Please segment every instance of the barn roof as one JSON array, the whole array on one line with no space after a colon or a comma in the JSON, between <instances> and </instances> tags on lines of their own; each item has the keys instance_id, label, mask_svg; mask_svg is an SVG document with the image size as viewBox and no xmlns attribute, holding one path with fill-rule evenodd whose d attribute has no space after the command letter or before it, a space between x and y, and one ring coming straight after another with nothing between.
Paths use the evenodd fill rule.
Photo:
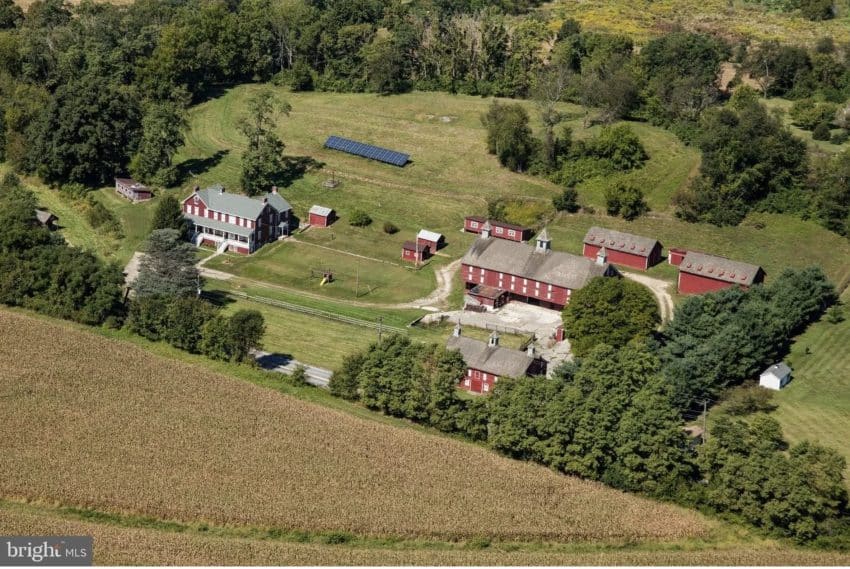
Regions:
<instances>
[{"instance_id":1,"label":"barn roof","mask_svg":"<svg viewBox=\"0 0 850 569\"><path fill-rule=\"evenodd\" d=\"M481 371L503 377L520 377L526 374L534 360L524 352L498 346L492 347L481 341L461 336L452 336L447 340L446 349L459 351L467 366Z\"/></svg>"},{"instance_id":2,"label":"barn roof","mask_svg":"<svg viewBox=\"0 0 850 569\"><path fill-rule=\"evenodd\" d=\"M697 275L726 282L748 286L753 284L758 274L764 270L760 267L755 265L697 252L688 251L679 267L680 272Z\"/></svg>"},{"instance_id":3,"label":"barn roof","mask_svg":"<svg viewBox=\"0 0 850 569\"><path fill-rule=\"evenodd\" d=\"M424 229L421 229L417 235L417 239L421 239L433 242L438 242L444 238L442 234Z\"/></svg>"},{"instance_id":4,"label":"barn roof","mask_svg":"<svg viewBox=\"0 0 850 569\"><path fill-rule=\"evenodd\" d=\"M318 205L313 205L309 210L309 214L313 214L321 216L326 217L330 216L334 209Z\"/></svg>"},{"instance_id":5,"label":"barn roof","mask_svg":"<svg viewBox=\"0 0 850 569\"><path fill-rule=\"evenodd\" d=\"M47 224L53 221L59 219L55 215L46 210L36 209L35 212L36 217L39 223L43 224Z\"/></svg>"},{"instance_id":6,"label":"barn roof","mask_svg":"<svg viewBox=\"0 0 850 569\"><path fill-rule=\"evenodd\" d=\"M650 238L617 231L594 226L589 229L584 238L584 243L589 245L602 246L611 251L619 251L643 257L648 257L659 242L658 240Z\"/></svg>"},{"instance_id":7,"label":"barn roof","mask_svg":"<svg viewBox=\"0 0 850 569\"><path fill-rule=\"evenodd\" d=\"M761 375L772 375L778 378L782 378L787 376L791 374L792 370L788 365L783 362L781 362L772 365L764 371Z\"/></svg>"},{"instance_id":8,"label":"barn roof","mask_svg":"<svg viewBox=\"0 0 850 569\"><path fill-rule=\"evenodd\" d=\"M600 264L584 257L556 251L538 252L528 244L503 239L479 238L472 245L462 259L462 263L486 269L531 279L575 290L584 287L592 278L614 274L617 270L607 263Z\"/></svg>"},{"instance_id":9,"label":"barn roof","mask_svg":"<svg viewBox=\"0 0 850 569\"><path fill-rule=\"evenodd\" d=\"M131 178L117 178L116 176L115 181L120 184L127 187L133 191L147 191L150 189L146 186L138 182Z\"/></svg>"}]
</instances>

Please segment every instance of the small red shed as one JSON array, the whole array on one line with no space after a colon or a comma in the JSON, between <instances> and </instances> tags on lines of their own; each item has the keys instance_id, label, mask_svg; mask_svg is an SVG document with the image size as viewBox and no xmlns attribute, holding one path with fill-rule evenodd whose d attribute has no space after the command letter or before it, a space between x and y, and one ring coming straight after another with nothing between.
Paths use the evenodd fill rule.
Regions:
<instances>
[{"instance_id":1,"label":"small red shed","mask_svg":"<svg viewBox=\"0 0 850 569\"><path fill-rule=\"evenodd\" d=\"M317 205L313 205L308 212L308 220L310 225L314 227L319 227L321 228L330 226L336 219L336 214L333 209L326 207Z\"/></svg>"},{"instance_id":2,"label":"small red shed","mask_svg":"<svg viewBox=\"0 0 850 569\"><path fill-rule=\"evenodd\" d=\"M607 261L619 265L623 265L642 270L646 270L661 261L662 245L658 240L622 232L592 226L585 235L583 245L583 256L595 260L600 250L604 249L607 256Z\"/></svg>"},{"instance_id":3,"label":"small red shed","mask_svg":"<svg viewBox=\"0 0 850 569\"><path fill-rule=\"evenodd\" d=\"M699 294L715 291L734 286L738 286L746 290L751 286L764 281L765 273L762 267L702 253L688 252L679 266L678 291L682 294Z\"/></svg>"},{"instance_id":4,"label":"small red shed","mask_svg":"<svg viewBox=\"0 0 850 569\"><path fill-rule=\"evenodd\" d=\"M429 253L429 247L426 245L422 245L414 241L405 241L402 248L402 260L410 262L419 263L423 262Z\"/></svg>"},{"instance_id":5,"label":"small red shed","mask_svg":"<svg viewBox=\"0 0 850 569\"><path fill-rule=\"evenodd\" d=\"M668 263L675 266L679 266L687 253L687 250L679 248L670 248L668 252Z\"/></svg>"},{"instance_id":6,"label":"small red shed","mask_svg":"<svg viewBox=\"0 0 850 569\"><path fill-rule=\"evenodd\" d=\"M429 255L435 252L440 248L445 245L445 240L442 234L423 229L417 234L416 240L419 247L427 247L429 250Z\"/></svg>"},{"instance_id":7,"label":"small red shed","mask_svg":"<svg viewBox=\"0 0 850 569\"><path fill-rule=\"evenodd\" d=\"M115 191L133 202L144 201L152 199L152 191L147 187L130 178L115 178Z\"/></svg>"}]
</instances>

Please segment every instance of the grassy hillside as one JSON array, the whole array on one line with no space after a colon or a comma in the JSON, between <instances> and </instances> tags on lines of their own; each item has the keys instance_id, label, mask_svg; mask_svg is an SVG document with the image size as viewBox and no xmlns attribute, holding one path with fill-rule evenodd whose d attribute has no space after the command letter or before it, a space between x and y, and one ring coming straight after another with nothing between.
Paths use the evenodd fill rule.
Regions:
<instances>
[{"instance_id":1,"label":"grassy hillside","mask_svg":"<svg viewBox=\"0 0 850 569\"><path fill-rule=\"evenodd\" d=\"M783 42L813 44L818 38L829 35L842 42L850 41L850 12L845 3L837 2L840 18L823 22L812 22L795 13L784 13L770 11L753 2L745 2L741 0L565 0L554 0L543 6L543 10L551 14L552 28L556 29L565 17L577 18L586 29L628 34L641 42L680 26L688 30L713 32L732 40L737 40L745 38L757 41L775 39Z\"/></svg>"},{"instance_id":2,"label":"grassy hillside","mask_svg":"<svg viewBox=\"0 0 850 569\"><path fill-rule=\"evenodd\" d=\"M775 396L774 400L779 406L774 415L779 420L788 439L795 442L805 439L817 441L837 449L850 461L850 363L847 358L847 349L850 344L850 318L838 324L832 324L824 320L813 325L796 341L787 360L793 370L792 382ZM850 305L850 291L846 291L842 298L845 305Z\"/></svg>"},{"instance_id":3,"label":"grassy hillside","mask_svg":"<svg viewBox=\"0 0 850 569\"><path fill-rule=\"evenodd\" d=\"M0 427L0 497L186 522L312 532L340 531L365 536L392 536L451 540L485 536L510 540L662 540L709 536L716 525L698 514L607 489L602 485L555 474L546 468L507 459L476 446L355 417L187 365L158 358L130 344L110 340L48 321L2 310L0 314L0 413L7 418Z\"/></svg>"}]
</instances>

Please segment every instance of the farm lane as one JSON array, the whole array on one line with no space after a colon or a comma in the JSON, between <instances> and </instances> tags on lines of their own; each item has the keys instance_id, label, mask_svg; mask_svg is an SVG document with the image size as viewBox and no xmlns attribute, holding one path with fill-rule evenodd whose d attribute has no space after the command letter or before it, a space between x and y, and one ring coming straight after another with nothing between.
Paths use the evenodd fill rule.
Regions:
<instances>
[{"instance_id":1,"label":"farm lane","mask_svg":"<svg viewBox=\"0 0 850 569\"><path fill-rule=\"evenodd\" d=\"M673 319L674 305L672 297L668 291L669 283L665 281L644 275L620 270L624 277L648 287L658 301L662 323Z\"/></svg>"},{"instance_id":2,"label":"farm lane","mask_svg":"<svg viewBox=\"0 0 850 569\"><path fill-rule=\"evenodd\" d=\"M295 371L299 366L303 366L305 370L308 383L317 387L323 388L327 388L332 374L332 370L304 364L290 357L280 354L261 351L254 351L252 354L257 362L263 369L289 375Z\"/></svg>"}]
</instances>

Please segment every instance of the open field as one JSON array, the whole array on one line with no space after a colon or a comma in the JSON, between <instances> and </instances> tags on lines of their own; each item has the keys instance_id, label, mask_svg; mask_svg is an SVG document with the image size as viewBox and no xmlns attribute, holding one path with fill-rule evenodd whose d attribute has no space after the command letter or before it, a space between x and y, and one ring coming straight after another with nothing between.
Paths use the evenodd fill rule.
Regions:
<instances>
[{"instance_id":1,"label":"open field","mask_svg":"<svg viewBox=\"0 0 850 569\"><path fill-rule=\"evenodd\" d=\"M748 39L759 41L775 39L784 42L799 44L812 44L819 38L828 35L841 42L850 41L850 14L846 4L836 3L839 8L839 18L822 22L812 22L796 13L784 13L769 10L754 3L737 0L553 0L541 9L551 14L550 21L555 31L565 17L572 17L578 20L586 29L626 34L633 37L637 42L642 43L655 36L679 27L689 30L713 32L732 40Z\"/></svg>"},{"instance_id":2,"label":"open field","mask_svg":"<svg viewBox=\"0 0 850 569\"><path fill-rule=\"evenodd\" d=\"M0 532L7 534L93 535L95 539L94 560L97 565L374 565L536 565L558 566L571 565L776 565L847 565L850 561L848 554L793 549L771 542L749 543L707 543L637 544L605 548L605 544L509 544L493 543L484 547L473 544L420 542L326 544L305 534L289 540L269 536L267 531L244 535L224 528L206 528L202 530L183 526L167 529L153 529L150 524L128 524L124 519L114 523L91 521L78 514L5 502L0 504Z\"/></svg>"},{"instance_id":3,"label":"open field","mask_svg":"<svg viewBox=\"0 0 850 569\"><path fill-rule=\"evenodd\" d=\"M476 446L355 417L187 365L156 357L136 347L16 312L2 311L0 315L0 375L3 379L0 412L6 419L0 427L0 496L44 503L94 508L106 512L142 515L167 520L305 531L343 531L359 535L459 539L484 535L511 540L661 540L708 536L717 524L693 512L617 492L598 484L559 475L536 465L512 461Z\"/></svg>"},{"instance_id":4,"label":"open field","mask_svg":"<svg viewBox=\"0 0 850 569\"><path fill-rule=\"evenodd\" d=\"M832 324L824 320L814 324L796 340L787 361L793 370L792 383L774 396L774 401L779 407L773 414L781 423L786 437L794 443L805 439L819 442L837 449L850 461L850 363L847 358L847 349L850 345L850 313L847 320L838 324ZM850 289L843 294L842 299L845 305L850 305Z\"/></svg>"}]
</instances>

